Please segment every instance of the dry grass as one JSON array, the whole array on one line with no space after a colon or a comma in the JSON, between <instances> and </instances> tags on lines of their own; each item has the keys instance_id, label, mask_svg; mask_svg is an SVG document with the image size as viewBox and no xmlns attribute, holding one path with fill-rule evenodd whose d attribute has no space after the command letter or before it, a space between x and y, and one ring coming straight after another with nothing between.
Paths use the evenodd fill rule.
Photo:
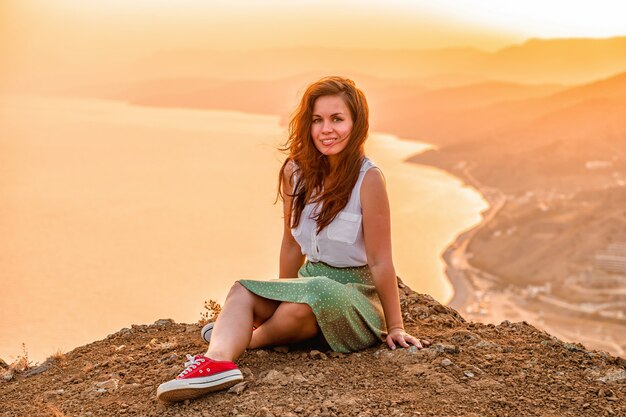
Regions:
<instances>
[{"instance_id":1,"label":"dry grass","mask_svg":"<svg viewBox=\"0 0 626 417\"><path fill-rule=\"evenodd\" d=\"M211 299L204 302L204 307L205 311L200 314L200 318L198 324L202 326L210 322L214 322L220 314L222 308L220 304L215 301Z\"/></svg>"},{"instance_id":2,"label":"dry grass","mask_svg":"<svg viewBox=\"0 0 626 417\"><path fill-rule=\"evenodd\" d=\"M65 360L66 356L64 352L60 349L57 349L55 352L50 355L48 359L55 362L62 362Z\"/></svg>"},{"instance_id":3,"label":"dry grass","mask_svg":"<svg viewBox=\"0 0 626 417\"><path fill-rule=\"evenodd\" d=\"M28 369L32 364L28 358L28 352L25 343L22 343L21 346L22 350L22 354L17 356L14 362L10 365L10 369L18 372L22 372Z\"/></svg>"}]
</instances>

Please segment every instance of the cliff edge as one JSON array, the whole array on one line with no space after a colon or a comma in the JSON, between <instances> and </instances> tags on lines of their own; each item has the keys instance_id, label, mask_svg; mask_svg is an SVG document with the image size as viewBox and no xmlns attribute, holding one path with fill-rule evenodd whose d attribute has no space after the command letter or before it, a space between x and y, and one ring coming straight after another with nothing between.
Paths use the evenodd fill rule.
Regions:
<instances>
[{"instance_id":1,"label":"cliff edge","mask_svg":"<svg viewBox=\"0 0 626 417\"><path fill-rule=\"evenodd\" d=\"M431 348L420 350L414 348L390 350L383 344L352 354L335 353L318 346L280 347L247 351L238 362L246 381L228 391L211 394L197 400L170 405L158 401L154 392L160 383L174 377L182 370L186 354L202 353L206 347L199 338L199 324L177 324L170 320L160 320L150 325L133 325L98 341L52 357L37 366L0 363L0 415L5 416L221 416L267 417L272 416L361 416L626 416L626 360L598 351L590 351L581 345L566 343L523 322L484 325L465 321L456 311L440 304L429 296L416 293L399 282L405 324L409 332L432 341Z\"/></svg>"}]
</instances>

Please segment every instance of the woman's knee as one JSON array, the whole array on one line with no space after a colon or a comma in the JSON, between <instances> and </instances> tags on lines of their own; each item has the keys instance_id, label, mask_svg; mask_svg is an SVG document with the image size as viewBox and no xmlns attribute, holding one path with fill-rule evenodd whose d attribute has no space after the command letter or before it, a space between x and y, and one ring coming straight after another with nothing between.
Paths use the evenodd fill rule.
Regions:
<instances>
[{"instance_id":1,"label":"woman's knee","mask_svg":"<svg viewBox=\"0 0 626 417\"><path fill-rule=\"evenodd\" d=\"M239 304L246 303L244 304L249 305L252 310L254 317L254 325L257 326L261 324L273 314L279 305L280 301L271 300L257 295L248 289L237 280L231 287L226 299L227 302L231 302Z\"/></svg>"},{"instance_id":2,"label":"woman's knee","mask_svg":"<svg viewBox=\"0 0 626 417\"><path fill-rule=\"evenodd\" d=\"M227 296L227 300L228 298L239 297L247 297L251 298L252 297L252 293L238 281L236 281L231 287Z\"/></svg>"},{"instance_id":3,"label":"woman's knee","mask_svg":"<svg viewBox=\"0 0 626 417\"><path fill-rule=\"evenodd\" d=\"M294 319L300 322L312 321L316 322L315 315L312 309L308 304L302 303L293 303L285 302L280 305L285 315Z\"/></svg>"}]
</instances>

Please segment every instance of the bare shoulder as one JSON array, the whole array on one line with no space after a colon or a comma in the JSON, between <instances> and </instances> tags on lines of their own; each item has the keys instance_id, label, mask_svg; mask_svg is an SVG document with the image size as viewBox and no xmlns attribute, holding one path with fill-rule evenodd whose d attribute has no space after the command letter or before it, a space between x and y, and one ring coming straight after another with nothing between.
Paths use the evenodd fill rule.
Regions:
<instances>
[{"instance_id":1,"label":"bare shoulder","mask_svg":"<svg viewBox=\"0 0 626 417\"><path fill-rule=\"evenodd\" d=\"M386 189L386 184L384 176L379 168L374 167L366 171L363 179L361 187L361 194L368 194L377 193Z\"/></svg>"},{"instance_id":2,"label":"bare shoulder","mask_svg":"<svg viewBox=\"0 0 626 417\"><path fill-rule=\"evenodd\" d=\"M292 180L293 178L293 174L296 170L297 169L297 165L293 160L289 159L284 165L282 169L283 179L283 181L285 185L293 186Z\"/></svg>"},{"instance_id":3,"label":"bare shoulder","mask_svg":"<svg viewBox=\"0 0 626 417\"><path fill-rule=\"evenodd\" d=\"M377 206L382 202L386 202L388 198L387 195L385 178L379 168L374 167L370 169L365 173L361 187L360 193L361 195L361 203L362 207L373 206L371 205Z\"/></svg>"}]
</instances>

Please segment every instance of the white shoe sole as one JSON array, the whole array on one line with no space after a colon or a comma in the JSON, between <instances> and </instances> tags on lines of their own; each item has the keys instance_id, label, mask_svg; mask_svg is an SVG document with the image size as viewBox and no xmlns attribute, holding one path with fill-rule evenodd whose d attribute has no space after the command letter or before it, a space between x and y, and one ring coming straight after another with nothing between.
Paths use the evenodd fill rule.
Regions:
<instances>
[{"instance_id":1,"label":"white shoe sole","mask_svg":"<svg viewBox=\"0 0 626 417\"><path fill-rule=\"evenodd\" d=\"M202 328L201 332L201 336L203 340L207 343L210 343L211 336L213 328L215 323L213 322L207 324Z\"/></svg>"},{"instance_id":2,"label":"white shoe sole","mask_svg":"<svg viewBox=\"0 0 626 417\"><path fill-rule=\"evenodd\" d=\"M159 386L157 390L157 396L159 400L167 402L176 402L199 397L207 393L226 389L242 381L243 377L240 369L233 369L235 370L225 371L218 374L207 377L200 377L188 379L172 380L164 383Z\"/></svg>"}]
</instances>

